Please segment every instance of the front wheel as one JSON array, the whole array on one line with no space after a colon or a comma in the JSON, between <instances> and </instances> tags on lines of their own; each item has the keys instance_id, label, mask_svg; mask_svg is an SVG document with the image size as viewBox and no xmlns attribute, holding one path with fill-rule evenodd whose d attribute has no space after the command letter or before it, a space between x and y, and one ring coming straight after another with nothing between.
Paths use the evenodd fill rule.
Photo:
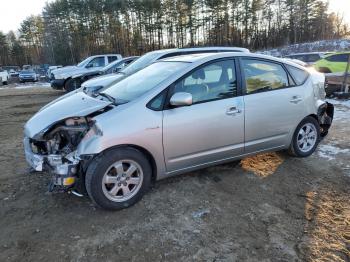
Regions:
<instances>
[{"instance_id":1,"label":"front wheel","mask_svg":"<svg viewBox=\"0 0 350 262\"><path fill-rule=\"evenodd\" d=\"M294 156L299 157L307 157L311 155L315 151L320 140L320 127L318 122L314 117L308 116L299 124L294 133L292 142L289 149L289 153Z\"/></svg>"},{"instance_id":2,"label":"front wheel","mask_svg":"<svg viewBox=\"0 0 350 262\"><path fill-rule=\"evenodd\" d=\"M75 90L79 88L80 88L81 85L79 80L77 79L72 79L72 78L67 80L64 87L67 92L70 92Z\"/></svg>"},{"instance_id":3,"label":"front wheel","mask_svg":"<svg viewBox=\"0 0 350 262\"><path fill-rule=\"evenodd\" d=\"M115 148L102 153L90 164L86 173L85 184L88 194L95 204L105 209L118 210L131 206L141 199L150 187L152 170L147 158L139 151L133 148Z\"/></svg>"}]
</instances>

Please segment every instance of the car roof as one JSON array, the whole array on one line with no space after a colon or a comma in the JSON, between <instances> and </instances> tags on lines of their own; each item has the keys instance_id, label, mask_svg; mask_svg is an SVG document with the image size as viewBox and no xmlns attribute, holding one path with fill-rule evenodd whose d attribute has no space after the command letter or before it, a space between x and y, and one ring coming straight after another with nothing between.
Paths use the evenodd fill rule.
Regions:
<instances>
[{"instance_id":1,"label":"car roof","mask_svg":"<svg viewBox=\"0 0 350 262\"><path fill-rule=\"evenodd\" d=\"M219 51L224 51L228 52L230 51L235 52L233 51L244 52L250 52L249 49L238 47L193 47L189 48L178 48L164 49L152 51L149 53L160 54L169 54L177 52L182 52L199 51L197 52L204 51L214 51L212 52Z\"/></svg>"},{"instance_id":2,"label":"car roof","mask_svg":"<svg viewBox=\"0 0 350 262\"><path fill-rule=\"evenodd\" d=\"M105 56L122 56L119 54L102 54L100 55L96 55L90 56L91 58Z\"/></svg>"},{"instance_id":3,"label":"car roof","mask_svg":"<svg viewBox=\"0 0 350 262\"><path fill-rule=\"evenodd\" d=\"M304 67L293 62L282 58L277 58L272 56L253 53L235 52L224 52L222 53L206 53L192 54L176 56L163 59L156 61L175 62L188 62L186 63L204 62L209 61L218 58L241 57L257 58L270 60L273 61L290 65L297 67L301 69L305 69Z\"/></svg>"}]
</instances>

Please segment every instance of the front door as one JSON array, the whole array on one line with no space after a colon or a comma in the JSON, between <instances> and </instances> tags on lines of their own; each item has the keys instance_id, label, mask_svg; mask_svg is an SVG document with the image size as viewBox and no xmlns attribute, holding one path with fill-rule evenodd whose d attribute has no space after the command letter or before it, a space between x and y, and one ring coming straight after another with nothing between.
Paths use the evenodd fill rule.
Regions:
<instances>
[{"instance_id":1,"label":"front door","mask_svg":"<svg viewBox=\"0 0 350 262\"><path fill-rule=\"evenodd\" d=\"M167 171L171 172L214 162L220 160L227 159L243 153L244 149L244 106L242 96L238 96L238 91L236 78L235 61L231 59L227 60L222 60L207 64L198 68L172 86L170 90L171 95L177 92L184 92L191 93L193 98L193 104L190 106L171 108L163 111L163 138L164 154Z\"/></svg>"}]
</instances>

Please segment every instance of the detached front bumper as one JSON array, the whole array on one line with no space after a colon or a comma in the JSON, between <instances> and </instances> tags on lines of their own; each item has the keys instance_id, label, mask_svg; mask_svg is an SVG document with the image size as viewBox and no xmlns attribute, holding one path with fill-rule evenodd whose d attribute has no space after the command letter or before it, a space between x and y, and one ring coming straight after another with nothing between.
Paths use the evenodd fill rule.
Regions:
<instances>
[{"instance_id":1,"label":"detached front bumper","mask_svg":"<svg viewBox=\"0 0 350 262\"><path fill-rule=\"evenodd\" d=\"M73 159L70 161L63 161L62 156L58 155L40 155L33 152L31 142L29 138L25 136L24 141L24 147L26 160L32 169L39 172L42 171L48 171L52 176L52 184L56 186L64 186L69 187L74 185L78 171L79 160Z\"/></svg>"},{"instance_id":2,"label":"detached front bumper","mask_svg":"<svg viewBox=\"0 0 350 262\"><path fill-rule=\"evenodd\" d=\"M44 159L44 157L40 155L36 154L32 152L31 146L29 138L25 137L23 142L24 144L25 155L27 163L36 171L43 171Z\"/></svg>"},{"instance_id":3,"label":"detached front bumper","mask_svg":"<svg viewBox=\"0 0 350 262\"><path fill-rule=\"evenodd\" d=\"M55 89L62 89L64 88L64 84L65 80L63 79L54 79L53 81L52 79L50 83L52 88Z\"/></svg>"}]
</instances>

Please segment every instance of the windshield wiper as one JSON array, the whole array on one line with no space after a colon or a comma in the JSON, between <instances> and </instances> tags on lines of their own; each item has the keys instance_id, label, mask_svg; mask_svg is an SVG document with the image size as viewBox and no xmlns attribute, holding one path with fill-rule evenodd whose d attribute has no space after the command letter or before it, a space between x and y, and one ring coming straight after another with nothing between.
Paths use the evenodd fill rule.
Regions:
<instances>
[{"instance_id":1,"label":"windshield wiper","mask_svg":"<svg viewBox=\"0 0 350 262\"><path fill-rule=\"evenodd\" d=\"M100 92L99 94L98 92L99 95L105 97L106 98L114 104L117 105L116 100L115 98L105 93Z\"/></svg>"}]
</instances>

